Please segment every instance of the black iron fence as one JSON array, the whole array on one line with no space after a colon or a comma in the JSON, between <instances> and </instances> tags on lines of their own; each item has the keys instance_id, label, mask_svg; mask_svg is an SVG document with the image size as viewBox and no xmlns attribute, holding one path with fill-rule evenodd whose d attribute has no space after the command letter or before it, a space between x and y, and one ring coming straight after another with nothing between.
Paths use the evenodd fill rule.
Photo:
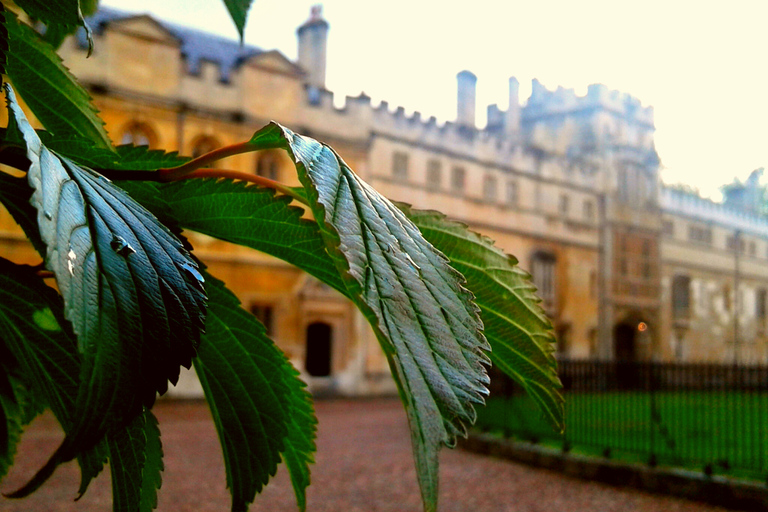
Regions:
<instances>
[{"instance_id":1,"label":"black iron fence","mask_svg":"<svg viewBox=\"0 0 768 512\"><path fill-rule=\"evenodd\" d=\"M559 373L564 386L566 430L563 434L556 433L545 420L532 399L512 380L497 372L492 377L492 387L487 406L478 412L478 427L531 441L555 443L565 450L575 450L647 464L684 467L705 472L764 479L768 476L768 366L582 361L560 360Z\"/></svg>"}]
</instances>

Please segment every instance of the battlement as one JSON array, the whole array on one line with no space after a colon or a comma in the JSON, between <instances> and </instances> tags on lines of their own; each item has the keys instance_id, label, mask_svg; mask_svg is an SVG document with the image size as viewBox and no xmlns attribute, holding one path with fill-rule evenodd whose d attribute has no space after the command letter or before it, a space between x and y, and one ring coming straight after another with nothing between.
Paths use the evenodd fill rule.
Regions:
<instances>
[{"instance_id":1,"label":"battlement","mask_svg":"<svg viewBox=\"0 0 768 512\"><path fill-rule=\"evenodd\" d=\"M532 93L523 111L524 119L529 120L549 116L558 116L599 108L610 112L628 121L653 127L654 121L653 106L642 106L640 100L628 94L615 90L611 90L603 84L589 84L587 94L583 96L578 96L573 89L559 87L553 91L549 90L535 78L532 82Z\"/></svg>"},{"instance_id":2,"label":"battlement","mask_svg":"<svg viewBox=\"0 0 768 512\"><path fill-rule=\"evenodd\" d=\"M663 211L674 214L679 214L696 218L702 221L714 222L735 230L739 230L768 238L768 217L758 215L730 208L722 204L701 197L695 194L674 189L663 185L660 196L660 203Z\"/></svg>"}]
</instances>

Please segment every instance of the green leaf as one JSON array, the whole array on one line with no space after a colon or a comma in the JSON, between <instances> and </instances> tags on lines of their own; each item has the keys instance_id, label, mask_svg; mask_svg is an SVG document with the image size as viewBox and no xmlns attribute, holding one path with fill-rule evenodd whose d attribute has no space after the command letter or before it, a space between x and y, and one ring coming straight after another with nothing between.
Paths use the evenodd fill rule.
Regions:
<instances>
[{"instance_id":1,"label":"green leaf","mask_svg":"<svg viewBox=\"0 0 768 512\"><path fill-rule=\"evenodd\" d=\"M0 171L0 202L8 211L14 219L21 227L36 250L43 257L45 258L46 248L38 233L38 228L36 219L37 215L37 211L29 202L33 191L24 178L17 178Z\"/></svg>"},{"instance_id":2,"label":"green leaf","mask_svg":"<svg viewBox=\"0 0 768 512\"><path fill-rule=\"evenodd\" d=\"M109 453L113 494L113 512L150 512L157 507L157 492L161 484L161 473L163 469L161 440L156 418L148 409L142 414L137 416L126 428L108 436Z\"/></svg>"},{"instance_id":3,"label":"green leaf","mask_svg":"<svg viewBox=\"0 0 768 512\"><path fill-rule=\"evenodd\" d=\"M18 364L36 396L48 405L66 432L74 426L73 418L78 390L78 380L81 364L76 347L76 340L63 316L63 304L60 296L40 279L31 267L16 264L0 258L0 329L6 350ZM84 493L90 481L100 472L105 456L99 453L103 448L103 442L89 451L78 454L78 461L81 468L81 481L80 494ZM3 361L12 358L3 356Z\"/></svg>"},{"instance_id":4,"label":"green leaf","mask_svg":"<svg viewBox=\"0 0 768 512\"><path fill-rule=\"evenodd\" d=\"M285 449L283 457L289 472L300 512L306 511L306 489L310 483L310 464L314 463L314 453L316 452L315 435L317 424L312 398L307 390L304 382L299 379L299 372L286 360L285 365L288 372L292 373L292 378L287 379L289 393L284 404L287 408L287 412L289 420L289 433L285 443Z\"/></svg>"},{"instance_id":5,"label":"green leaf","mask_svg":"<svg viewBox=\"0 0 768 512\"><path fill-rule=\"evenodd\" d=\"M312 459L315 420L308 397L290 364L266 334L264 326L254 317L240 308L238 299L219 281L206 274L207 287L209 295L209 310L203 342L194 363L210 407L219 436L224 456L228 486L233 496L232 511L245 511L276 470L283 452L290 461L289 466L299 502L303 504L303 488L308 482L308 464Z\"/></svg>"},{"instance_id":6,"label":"green leaf","mask_svg":"<svg viewBox=\"0 0 768 512\"><path fill-rule=\"evenodd\" d=\"M244 39L244 31L247 15L253 0L223 0L229 12L231 17L237 28L241 41Z\"/></svg>"},{"instance_id":7,"label":"green leaf","mask_svg":"<svg viewBox=\"0 0 768 512\"><path fill-rule=\"evenodd\" d=\"M31 17L40 21L48 25L48 31L54 30L56 32L62 34L68 34L74 32L78 26L82 26L86 31L90 49L92 50L93 43L90 29L83 19L83 14L81 10L79 0L15 0L16 4L24 10Z\"/></svg>"},{"instance_id":8,"label":"green leaf","mask_svg":"<svg viewBox=\"0 0 768 512\"><path fill-rule=\"evenodd\" d=\"M2 345L4 340L0 339L0 356L4 356L0 363L0 482L13 464L17 446L24 428L28 424L41 412L41 405L36 399L20 374L14 360Z\"/></svg>"},{"instance_id":9,"label":"green leaf","mask_svg":"<svg viewBox=\"0 0 768 512\"><path fill-rule=\"evenodd\" d=\"M465 276L468 286L475 294L485 328L485 334L491 345L492 363L517 381L536 400L551 423L559 430L563 430L563 399L558 390L561 386L557 373L554 352L555 339L549 321L540 305L529 275L518 267L516 259L497 248L492 240L469 230L466 225L448 219L440 212L413 209L409 205L397 203L399 208L414 222L426 239L446 255L453 266Z\"/></svg>"},{"instance_id":10,"label":"green leaf","mask_svg":"<svg viewBox=\"0 0 768 512\"><path fill-rule=\"evenodd\" d=\"M179 365L190 366L204 324L205 296L197 266L176 237L146 210L101 176L49 151L26 120L14 97L12 89L6 85L10 113L27 144L27 158L31 161L28 179L35 191L31 200L38 211L37 219L41 236L47 247L46 265L55 275L65 303L65 315L71 321L84 357L76 408L76 424L47 464L28 486L14 494L21 496L39 486L58 464L93 446L108 431L128 424L144 405L152 405L156 392L165 392L169 378L174 383L179 376Z\"/></svg>"},{"instance_id":11,"label":"green leaf","mask_svg":"<svg viewBox=\"0 0 768 512\"><path fill-rule=\"evenodd\" d=\"M34 30L19 21L13 13L6 11L0 14L4 16L4 24L8 32L10 50L7 55L6 72L31 110L47 129L60 136L72 133L93 141L96 145L107 149L111 148L110 140L88 94L78 83L61 61L51 46L44 42Z\"/></svg>"},{"instance_id":12,"label":"green leaf","mask_svg":"<svg viewBox=\"0 0 768 512\"><path fill-rule=\"evenodd\" d=\"M5 6L0 2L0 83L2 83L2 75L6 75L6 66L7 58L6 58L9 48L8 32L6 28L5 13Z\"/></svg>"},{"instance_id":13,"label":"green leaf","mask_svg":"<svg viewBox=\"0 0 768 512\"><path fill-rule=\"evenodd\" d=\"M478 309L460 274L450 267L447 258L428 243L403 213L359 178L329 147L294 133L273 123L255 134L250 143L257 150L284 146L294 161L328 251L343 277L353 299L369 320L388 358L408 414L417 469L425 510L435 510L437 500L438 450L442 444L454 445L456 436L466 434L465 424L475 420L474 403L483 403L488 377L483 366L489 361L484 351L490 349L483 335Z\"/></svg>"},{"instance_id":14,"label":"green leaf","mask_svg":"<svg viewBox=\"0 0 768 512\"><path fill-rule=\"evenodd\" d=\"M275 191L229 180L195 179L164 184L125 182L117 183L128 191L130 195L156 213L171 217L184 228L238 244L253 248L282 259L302 269L343 293L348 293L333 263L328 257L316 222L301 218L304 210L289 205L291 199L284 196L275 197Z\"/></svg>"}]
</instances>

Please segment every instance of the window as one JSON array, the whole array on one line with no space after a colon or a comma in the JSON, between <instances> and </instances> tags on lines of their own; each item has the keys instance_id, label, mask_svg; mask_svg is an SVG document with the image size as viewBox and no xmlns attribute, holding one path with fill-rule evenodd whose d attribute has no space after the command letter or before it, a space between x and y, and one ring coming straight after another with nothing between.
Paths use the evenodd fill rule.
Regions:
<instances>
[{"instance_id":1,"label":"window","mask_svg":"<svg viewBox=\"0 0 768 512\"><path fill-rule=\"evenodd\" d=\"M712 240L712 229L709 227L704 227L693 225L689 225L688 230L688 236L689 240L706 244L711 246Z\"/></svg>"},{"instance_id":2,"label":"window","mask_svg":"<svg viewBox=\"0 0 768 512\"><path fill-rule=\"evenodd\" d=\"M393 177L401 179L407 179L408 175L408 154L400 152L395 152L393 155L393 160L392 167Z\"/></svg>"},{"instance_id":3,"label":"window","mask_svg":"<svg viewBox=\"0 0 768 512\"><path fill-rule=\"evenodd\" d=\"M437 160L429 160L427 166L427 183L428 187L435 189L439 189L442 184L442 174L441 163Z\"/></svg>"},{"instance_id":4,"label":"window","mask_svg":"<svg viewBox=\"0 0 768 512\"><path fill-rule=\"evenodd\" d=\"M191 154L192 158L197 158L205 154L217 149L222 146L215 138L207 136L202 136L197 138L193 144ZM213 162L210 166L216 166L218 162Z\"/></svg>"},{"instance_id":5,"label":"window","mask_svg":"<svg viewBox=\"0 0 768 512\"><path fill-rule=\"evenodd\" d=\"M273 306L267 304L253 303L250 308L250 312L265 326L267 335L271 337L274 335L274 313Z\"/></svg>"},{"instance_id":6,"label":"window","mask_svg":"<svg viewBox=\"0 0 768 512\"><path fill-rule=\"evenodd\" d=\"M678 275L673 278L672 301L673 299L673 314L675 318L688 318L690 315L690 276Z\"/></svg>"},{"instance_id":7,"label":"window","mask_svg":"<svg viewBox=\"0 0 768 512\"><path fill-rule=\"evenodd\" d=\"M569 198L566 194L561 194L559 198L559 211L561 215L567 215L569 210Z\"/></svg>"},{"instance_id":8,"label":"window","mask_svg":"<svg viewBox=\"0 0 768 512\"><path fill-rule=\"evenodd\" d=\"M134 122L125 129L120 139L120 145L131 144L137 146L147 146L152 147L157 144L157 137L154 131L147 124L143 123Z\"/></svg>"},{"instance_id":9,"label":"window","mask_svg":"<svg viewBox=\"0 0 768 512\"><path fill-rule=\"evenodd\" d=\"M594 221L594 203L588 199L583 202L583 211L584 219L588 221Z\"/></svg>"},{"instance_id":10,"label":"window","mask_svg":"<svg viewBox=\"0 0 768 512\"><path fill-rule=\"evenodd\" d=\"M256 175L273 180L277 180L279 176L279 157L275 153L269 152L265 152L258 157L256 168Z\"/></svg>"},{"instance_id":11,"label":"window","mask_svg":"<svg viewBox=\"0 0 768 512\"><path fill-rule=\"evenodd\" d=\"M483 196L485 200L490 201L495 201L497 194L497 178L491 175L485 175L483 182Z\"/></svg>"},{"instance_id":12,"label":"window","mask_svg":"<svg viewBox=\"0 0 768 512\"><path fill-rule=\"evenodd\" d=\"M662 223L662 234L669 237L674 236L674 222L670 220L664 220Z\"/></svg>"},{"instance_id":13,"label":"window","mask_svg":"<svg viewBox=\"0 0 768 512\"><path fill-rule=\"evenodd\" d=\"M735 251L738 243L739 252L744 252L745 248L745 243L743 239L742 239L740 235L733 235L727 237L726 242L727 249Z\"/></svg>"},{"instance_id":14,"label":"window","mask_svg":"<svg viewBox=\"0 0 768 512\"><path fill-rule=\"evenodd\" d=\"M544 309L551 313L555 308L556 294L556 259L553 254L545 252L536 252L533 256L531 262L531 273L534 285L536 286L538 295L542 300L542 305Z\"/></svg>"},{"instance_id":15,"label":"window","mask_svg":"<svg viewBox=\"0 0 768 512\"><path fill-rule=\"evenodd\" d=\"M463 191L465 187L466 175L466 170L462 167L453 167L451 174L451 188L455 191Z\"/></svg>"},{"instance_id":16,"label":"window","mask_svg":"<svg viewBox=\"0 0 768 512\"><path fill-rule=\"evenodd\" d=\"M506 185L506 200L507 204L512 206L517 205L518 201L518 185L516 181L508 181Z\"/></svg>"},{"instance_id":17,"label":"window","mask_svg":"<svg viewBox=\"0 0 768 512\"><path fill-rule=\"evenodd\" d=\"M748 243L748 254L751 256L755 256L756 254L756 246L755 242L752 241Z\"/></svg>"}]
</instances>

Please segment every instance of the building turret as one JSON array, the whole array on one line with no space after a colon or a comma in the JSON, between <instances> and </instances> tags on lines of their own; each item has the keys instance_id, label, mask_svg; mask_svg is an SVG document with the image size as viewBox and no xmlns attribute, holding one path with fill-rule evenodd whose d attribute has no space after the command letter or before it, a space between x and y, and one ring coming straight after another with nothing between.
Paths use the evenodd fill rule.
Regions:
<instances>
[{"instance_id":1,"label":"building turret","mask_svg":"<svg viewBox=\"0 0 768 512\"><path fill-rule=\"evenodd\" d=\"M477 77L469 71L465 70L457 74L458 89L457 108L457 124L461 127L468 127L475 128L476 90Z\"/></svg>"},{"instance_id":2,"label":"building turret","mask_svg":"<svg viewBox=\"0 0 768 512\"><path fill-rule=\"evenodd\" d=\"M520 114L519 91L519 81L514 77L510 77L509 82L509 105L506 113L505 126L505 135L510 138L516 138L520 129Z\"/></svg>"},{"instance_id":3,"label":"building turret","mask_svg":"<svg viewBox=\"0 0 768 512\"><path fill-rule=\"evenodd\" d=\"M310 18L297 29L298 43L298 63L307 73L306 81L308 85L321 89L325 88L327 44L327 37L329 25L322 16L322 5L316 5L311 8Z\"/></svg>"}]
</instances>

